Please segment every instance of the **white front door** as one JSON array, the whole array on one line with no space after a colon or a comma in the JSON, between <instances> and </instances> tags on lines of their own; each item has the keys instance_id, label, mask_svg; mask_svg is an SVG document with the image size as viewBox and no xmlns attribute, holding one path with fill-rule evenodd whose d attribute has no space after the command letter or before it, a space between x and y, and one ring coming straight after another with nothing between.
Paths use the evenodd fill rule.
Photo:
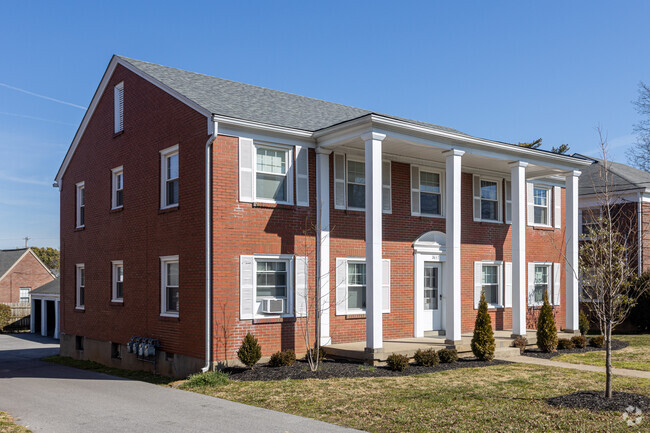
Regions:
<instances>
[{"instance_id":1,"label":"white front door","mask_svg":"<svg viewBox=\"0 0 650 433\"><path fill-rule=\"evenodd\" d=\"M442 330L441 317L441 295L442 267L440 263L429 262L425 262L423 272L424 272L423 279L424 284L423 297L424 295L423 303L424 309L423 313L424 325L424 331L437 330Z\"/></svg>"}]
</instances>

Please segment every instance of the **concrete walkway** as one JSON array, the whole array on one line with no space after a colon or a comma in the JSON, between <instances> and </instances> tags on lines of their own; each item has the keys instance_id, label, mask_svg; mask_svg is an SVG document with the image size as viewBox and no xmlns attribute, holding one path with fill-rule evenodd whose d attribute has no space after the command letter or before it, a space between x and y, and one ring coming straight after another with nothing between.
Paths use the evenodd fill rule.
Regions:
<instances>
[{"instance_id":1,"label":"concrete walkway","mask_svg":"<svg viewBox=\"0 0 650 433\"><path fill-rule=\"evenodd\" d=\"M495 359L527 364L565 368L583 371L605 373L605 367L601 367L583 364L576 364L565 362L519 355L508 355L500 356L496 354ZM650 372L646 371L628 369L616 368L612 367L612 373L615 375L638 378L650 379Z\"/></svg>"},{"instance_id":2,"label":"concrete walkway","mask_svg":"<svg viewBox=\"0 0 650 433\"><path fill-rule=\"evenodd\" d=\"M44 362L39 358L59 353L58 341L33 334L0 335L0 409L7 412L17 419L17 423L26 426L35 432L119 432L123 431L144 432L317 432L352 432L353 430L313 420L185 391Z\"/></svg>"}]
</instances>

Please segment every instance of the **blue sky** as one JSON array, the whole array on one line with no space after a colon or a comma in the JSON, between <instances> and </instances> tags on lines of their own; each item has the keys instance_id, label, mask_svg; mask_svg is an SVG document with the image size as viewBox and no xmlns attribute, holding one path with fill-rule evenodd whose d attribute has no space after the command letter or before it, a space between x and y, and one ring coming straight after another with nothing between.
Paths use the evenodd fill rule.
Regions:
<instances>
[{"instance_id":1,"label":"blue sky","mask_svg":"<svg viewBox=\"0 0 650 433\"><path fill-rule=\"evenodd\" d=\"M632 106L640 80L650 84L650 26L650 2L565 1L561 2L481 1L472 2L352 1L195 2L162 1L4 2L0 38L3 60L0 70L0 249L24 245L23 237L30 236L30 245L58 247L59 216L58 191L50 186L78 126L87 106L113 53L206 74L448 126L476 136L510 142L529 141L542 136L546 148L568 142L572 151L595 154L599 148L595 127L600 125L608 136L612 159L625 163L627 147L633 142L632 125L639 119Z\"/></svg>"}]
</instances>

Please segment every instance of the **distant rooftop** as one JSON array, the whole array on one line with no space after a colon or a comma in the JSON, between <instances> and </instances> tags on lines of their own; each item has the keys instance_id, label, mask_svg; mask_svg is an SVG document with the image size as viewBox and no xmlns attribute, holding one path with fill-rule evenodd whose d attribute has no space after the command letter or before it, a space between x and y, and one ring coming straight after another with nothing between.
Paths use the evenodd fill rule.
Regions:
<instances>
[{"instance_id":1,"label":"distant rooftop","mask_svg":"<svg viewBox=\"0 0 650 433\"><path fill-rule=\"evenodd\" d=\"M31 291L30 294L35 295L56 295L60 294L60 281L59 276L53 280Z\"/></svg>"},{"instance_id":2,"label":"distant rooftop","mask_svg":"<svg viewBox=\"0 0 650 433\"><path fill-rule=\"evenodd\" d=\"M607 161L607 167L609 174L609 184L612 191L621 193L625 192L643 190L650 188L650 173L621 163ZM584 195L597 194L604 191L605 183L604 176L605 164L604 160L585 156L586 155L576 154L574 156L592 160L593 164L580 169L582 173L579 183L579 195Z\"/></svg>"},{"instance_id":3,"label":"distant rooftop","mask_svg":"<svg viewBox=\"0 0 650 433\"><path fill-rule=\"evenodd\" d=\"M4 276L4 275L20 258L27 251L26 247L21 249L0 250L0 278Z\"/></svg>"}]
</instances>

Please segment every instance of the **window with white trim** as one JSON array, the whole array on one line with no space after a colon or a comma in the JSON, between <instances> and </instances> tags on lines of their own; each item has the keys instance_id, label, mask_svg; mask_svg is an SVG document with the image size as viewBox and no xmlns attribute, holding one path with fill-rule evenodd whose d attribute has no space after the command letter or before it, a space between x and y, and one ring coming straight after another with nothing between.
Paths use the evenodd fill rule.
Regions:
<instances>
[{"instance_id":1,"label":"window with white trim","mask_svg":"<svg viewBox=\"0 0 650 433\"><path fill-rule=\"evenodd\" d=\"M534 224L539 225L550 226L551 205L550 192L551 191L550 187L535 185L533 187L533 200Z\"/></svg>"},{"instance_id":2,"label":"window with white trim","mask_svg":"<svg viewBox=\"0 0 650 433\"><path fill-rule=\"evenodd\" d=\"M485 293L485 298L489 308L500 308L504 306L504 265L502 261L478 261L474 263L474 308L478 308L481 295L481 293Z\"/></svg>"},{"instance_id":3,"label":"window with white trim","mask_svg":"<svg viewBox=\"0 0 650 433\"><path fill-rule=\"evenodd\" d=\"M160 152L161 156L161 208L163 209L178 206L179 202L179 146L175 145Z\"/></svg>"},{"instance_id":4,"label":"window with white trim","mask_svg":"<svg viewBox=\"0 0 650 433\"><path fill-rule=\"evenodd\" d=\"M30 297L29 292L30 292L30 288L26 287L28 288L21 287L19 290L19 302L23 303L27 303L30 301Z\"/></svg>"},{"instance_id":5,"label":"window with white trim","mask_svg":"<svg viewBox=\"0 0 650 433\"><path fill-rule=\"evenodd\" d=\"M84 264L76 264L76 288L75 305L77 309L85 309L85 268Z\"/></svg>"},{"instance_id":6,"label":"window with white trim","mask_svg":"<svg viewBox=\"0 0 650 433\"><path fill-rule=\"evenodd\" d=\"M543 305L544 297L544 293L550 293L551 264L535 264L534 269L534 293L532 297L533 302L532 305L538 306ZM550 296L548 301L551 302Z\"/></svg>"},{"instance_id":7,"label":"window with white trim","mask_svg":"<svg viewBox=\"0 0 650 433\"><path fill-rule=\"evenodd\" d=\"M124 127L123 125L124 119L124 82L121 82L114 87L114 133L116 134L123 131Z\"/></svg>"},{"instance_id":8,"label":"window with white trim","mask_svg":"<svg viewBox=\"0 0 650 433\"><path fill-rule=\"evenodd\" d=\"M112 209L118 209L123 207L123 167L122 166L112 169Z\"/></svg>"},{"instance_id":9,"label":"window with white trim","mask_svg":"<svg viewBox=\"0 0 650 433\"><path fill-rule=\"evenodd\" d=\"M418 216L428 216L439 217L443 216L443 203L444 177L441 172L413 165L411 167L411 198L412 214Z\"/></svg>"},{"instance_id":10,"label":"window with white trim","mask_svg":"<svg viewBox=\"0 0 650 433\"><path fill-rule=\"evenodd\" d=\"M348 278L347 285L347 308L348 312L356 310L365 311L366 307L366 264L361 262L348 262L348 270L347 274Z\"/></svg>"},{"instance_id":11,"label":"window with white trim","mask_svg":"<svg viewBox=\"0 0 650 433\"><path fill-rule=\"evenodd\" d=\"M79 228L85 227L85 182L81 182L76 184L76 227Z\"/></svg>"},{"instance_id":12,"label":"window with white trim","mask_svg":"<svg viewBox=\"0 0 650 433\"><path fill-rule=\"evenodd\" d=\"M281 203L289 203L291 200L289 196L289 186L290 180L289 172L292 153L288 148L285 148L255 144L255 196L257 200Z\"/></svg>"},{"instance_id":13,"label":"window with white trim","mask_svg":"<svg viewBox=\"0 0 650 433\"><path fill-rule=\"evenodd\" d=\"M335 208L361 211L365 211L365 195L366 187L365 164L364 160L360 157L351 156L343 154L334 154L334 187ZM382 213L391 213L392 210L391 161L382 161L382 174L381 178L382 186Z\"/></svg>"},{"instance_id":14,"label":"window with white trim","mask_svg":"<svg viewBox=\"0 0 650 433\"><path fill-rule=\"evenodd\" d=\"M289 296L290 272L290 260L261 259L256 259L256 286L255 297L256 303L263 303L264 300L271 301L279 301L282 303L274 306L267 305L266 311L263 304L260 306L262 314L283 314L287 313Z\"/></svg>"},{"instance_id":15,"label":"window with white trim","mask_svg":"<svg viewBox=\"0 0 650 433\"><path fill-rule=\"evenodd\" d=\"M163 257L160 257L161 267L161 316L179 317L179 256L167 256Z\"/></svg>"},{"instance_id":16,"label":"window with white trim","mask_svg":"<svg viewBox=\"0 0 650 433\"><path fill-rule=\"evenodd\" d=\"M366 274L367 267L365 258L336 258L336 315L346 315L365 314L366 310L366 292L367 288L366 283L367 279ZM382 295L382 313L390 313L390 259L383 259L381 264L382 280L381 297Z\"/></svg>"},{"instance_id":17,"label":"window with white trim","mask_svg":"<svg viewBox=\"0 0 650 433\"><path fill-rule=\"evenodd\" d=\"M123 292L124 272L123 261L119 260L120 261L112 261L112 302L123 302Z\"/></svg>"},{"instance_id":18,"label":"window with white trim","mask_svg":"<svg viewBox=\"0 0 650 433\"><path fill-rule=\"evenodd\" d=\"M474 210L474 220L488 222L502 222L502 179L486 178L475 174L473 178Z\"/></svg>"}]
</instances>

